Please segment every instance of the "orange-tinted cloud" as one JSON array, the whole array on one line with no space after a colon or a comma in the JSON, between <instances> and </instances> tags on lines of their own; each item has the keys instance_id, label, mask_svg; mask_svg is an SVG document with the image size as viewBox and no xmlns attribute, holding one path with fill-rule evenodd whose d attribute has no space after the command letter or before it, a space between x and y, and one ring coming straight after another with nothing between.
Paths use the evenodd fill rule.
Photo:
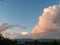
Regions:
<instances>
[{"instance_id":1,"label":"orange-tinted cloud","mask_svg":"<svg viewBox=\"0 0 60 45\"><path fill-rule=\"evenodd\" d=\"M48 6L50 7L44 9L42 14L39 18L39 20L37 24L37 26L36 24L32 30L32 33L31 34L33 38L34 36L38 38L39 36L39 38L47 35L48 33L48 35L52 35L49 33L53 32L55 32L56 35L56 32L60 31L60 5L56 5L52 6ZM51 37L53 36L49 36ZM54 35L53 37L55 37ZM52 34L53 34L54 33L52 33Z\"/></svg>"}]
</instances>

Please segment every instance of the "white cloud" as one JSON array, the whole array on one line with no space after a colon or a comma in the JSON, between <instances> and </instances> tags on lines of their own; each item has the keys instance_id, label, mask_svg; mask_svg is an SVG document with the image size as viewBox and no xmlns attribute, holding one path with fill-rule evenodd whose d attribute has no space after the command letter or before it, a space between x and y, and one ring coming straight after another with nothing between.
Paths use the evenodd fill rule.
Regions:
<instances>
[{"instance_id":1,"label":"white cloud","mask_svg":"<svg viewBox=\"0 0 60 45\"><path fill-rule=\"evenodd\" d=\"M22 35L27 35L29 33L27 32L21 32Z\"/></svg>"}]
</instances>

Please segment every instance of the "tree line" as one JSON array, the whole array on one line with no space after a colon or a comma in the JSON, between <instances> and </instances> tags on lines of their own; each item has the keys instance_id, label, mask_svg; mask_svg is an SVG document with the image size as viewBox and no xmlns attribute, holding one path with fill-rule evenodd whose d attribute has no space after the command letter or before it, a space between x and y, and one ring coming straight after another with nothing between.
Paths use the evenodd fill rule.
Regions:
<instances>
[{"instance_id":1,"label":"tree line","mask_svg":"<svg viewBox=\"0 0 60 45\"><path fill-rule=\"evenodd\" d=\"M32 41L34 42L25 42L25 45L60 45L60 41L57 41L55 40L51 42L40 42L36 40ZM17 42L17 40L13 41L7 38L4 38L1 34L0 37L0 45L18 45ZM20 43L19 45L21 45Z\"/></svg>"}]
</instances>

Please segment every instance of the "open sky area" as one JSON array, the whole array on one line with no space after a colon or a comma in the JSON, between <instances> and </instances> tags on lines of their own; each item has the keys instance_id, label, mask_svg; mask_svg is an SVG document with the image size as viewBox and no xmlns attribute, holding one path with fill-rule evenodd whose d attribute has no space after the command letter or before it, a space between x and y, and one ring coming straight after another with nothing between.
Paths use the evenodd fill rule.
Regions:
<instances>
[{"instance_id":1,"label":"open sky area","mask_svg":"<svg viewBox=\"0 0 60 45\"><path fill-rule=\"evenodd\" d=\"M39 20L39 16L41 16L43 12L43 9L49 7L49 6L58 5L59 4L59 0L1 0L0 3L0 24L1 22L4 23L8 23L10 26L11 24L16 25L14 24L20 25L26 27L26 29L18 29L20 30L13 28L10 30L8 30L12 33L15 32L16 33L25 32L29 32L30 33L35 25L37 24Z\"/></svg>"}]
</instances>

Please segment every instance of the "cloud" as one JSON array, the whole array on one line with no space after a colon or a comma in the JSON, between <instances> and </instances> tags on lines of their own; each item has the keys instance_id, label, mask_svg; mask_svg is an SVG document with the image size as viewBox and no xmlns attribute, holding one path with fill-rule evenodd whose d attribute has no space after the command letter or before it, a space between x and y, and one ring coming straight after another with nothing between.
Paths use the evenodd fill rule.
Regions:
<instances>
[{"instance_id":1,"label":"cloud","mask_svg":"<svg viewBox=\"0 0 60 45\"><path fill-rule=\"evenodd\" d=\"M27 35L29 33L27 32L21 32L22 35Z\"/></svg>"},{"instance_id":2,"label":"cloud","mask_svg":"<svg viewBox=\"0 0 60 45\"><path fill-rule=\"evenodd\" d=\"M44 37L44 38L53 38L56 37L56 36L59 37L59 34L60 34L60 5L49 6L48 8L44 8L42 15L39 17L39 21L38 21L37 25L34 26L34 28L32 29L32 32L31 32L32 37L36 37L36 38L43 38ZM59 33L58 32L59 32ZM51 33L52 33L52 34ZM58 34L57 34L58 33ZM58 36L57 35L58 35Z\"/></svg>"},{"instance_id":3,"label":"cloud","mask_svg":"<svg viewBox=\"0 0 60 45\"><path fill-rule=\"evenodd\" d=\"M1 23L0 21L0 32L4 31L8 29L14 28L14 27L18 29L18 28L21 29L26 29L26 27L19 25L12 25L14 24L9 25L8 23Z\"/></svg>"},{"instance_id":4,"label":"cloud","mask_svg":"<svg viewBox=\"0 0 60 45\"><path fill-rule=\"evenodd\" d=\"M4 36L4 38L9 38L9 39L23 39L24 38L25 39L25 38L30 38L30 33L27 32L28 34L26 34L24 35L24 34L21 34L22 32L21 33L13 33L12 35L11 33L7 32L6 33L4 32L4 33L2 33L2 36ZM26 32L25 32L26 33Z\"/></svg>"},{"instance_id":5,"label":"cloud","mask_svg":"<svg viewBox=\"0 0 60 45\"><path fill-rule=\"evenodd\" d=\"M7 23L0 23L0 32L2 32L4 33L2 33L3 35L4 36L5 36L11 39L15 39L28 38L35 38L33 39L40 38L54 38L52 39L56 38L54 39L60 39L60 35L59 37L60 33L60 5L54 5L52 6L47 7L49 8L44 8L43 12L41 16L39 16L39 20L37 24L36 24L32 30L32 32L30 33L26 32L16 33L12 34L8 33L7 34L3 32L3 31L8 30L6 29L10 29L14 27L18 29L26 29L26 27L18 25L10 25ZM23 35L24 34L26 35Z\"/></svg>"},{"instance_id":6,"label":"cloud","mask_svg":"<svg viewBox=\"0 0 60 45\"><path fill-rule=\"evenodd\" d=\"M10 34L5 37L6 39L6 37L10 39L18 39L19 35L18 33L13 33L15 34ZM5 33L5 35L6 35L6 34Z\"/></svg>"}]
</instances>

